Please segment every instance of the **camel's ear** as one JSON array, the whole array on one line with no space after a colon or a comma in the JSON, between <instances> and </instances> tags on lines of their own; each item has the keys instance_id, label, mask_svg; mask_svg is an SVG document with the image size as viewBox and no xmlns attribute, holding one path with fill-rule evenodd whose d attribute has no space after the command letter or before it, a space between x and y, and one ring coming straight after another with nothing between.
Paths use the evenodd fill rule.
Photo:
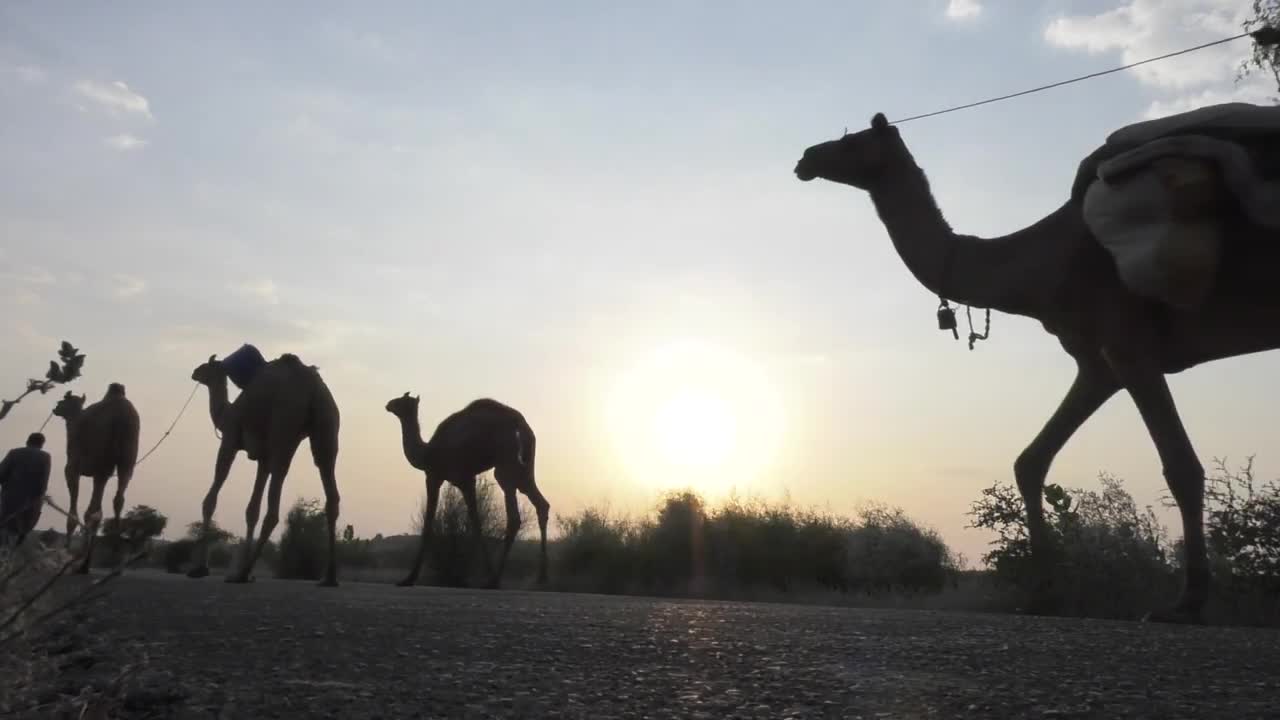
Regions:
<instances>
[{"instance_id":1,"label":"camel's ear","mask_svg":"<svg viewBox=\"0 0 1280 720\"><path fill-rule=\"evenodd\" d=\"M83 403L87 401L87 395L85 394L81 394L79 398L82 403Z\"/></svg>"},{"instance_id":2,"label":"camel's ear","mask_svg":"<svg viewBox=\"0 0 1280 720\"><path fill-rule=\"evenodd\" d=\"M871 127L878 131L889 128L889 124L886 117L883 113L876 113L871 120Z\"/></svg>"},{"instance_id":3,"label":"camel's ear","mask_svg":"<svg viewBox=\"0 0 1280 720\"><path fill-rule=\"evenodd\" d=\"M216 361L216 353L210 355L209 358L208 363L212 363Z\"/></svg>"},{"instance_id":4,"label":"camel's ear","mask_svg":"<svg viewBox=\"0 0 1280 720\"><path fill-rule=\"evenodd\" d=\"M414 401L417 402L420 400L420 395L414 395L413 398Z\"/></svg>"},{"instance_id":5,"label":"camel's ear","mask_svg":"<svg viewBox=\"0 0 1280 720\"><path fill-rule=\"evenodd\" d=\"M408 392L410 391L405 391L402 396L404 398L408 398L410 393Z\"/></svg>"}]
</instances>

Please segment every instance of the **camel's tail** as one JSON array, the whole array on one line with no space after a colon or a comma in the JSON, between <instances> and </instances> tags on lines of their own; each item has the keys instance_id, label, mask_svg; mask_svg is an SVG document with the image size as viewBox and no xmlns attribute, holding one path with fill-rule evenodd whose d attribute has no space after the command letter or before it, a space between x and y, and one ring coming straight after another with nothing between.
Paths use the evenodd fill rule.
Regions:
<instances>
[{"instance_id":1,"label":"camel's tail","mask_svg":"<svg viewBox=\"0 0 1280 720\"><path fill-rule=\"evenodd\" d=\"M127 409L117 421L112 424L112 447L117 449L115 475L127 484L132 475L138 460L140 436L140 419L136 410L129 401L121 398Z\"/></svg>"},{"instance_id":2,"label":"camel's tail","mask_svg":"<svg viewBox=\"0 0 1280 720\"><path fill-rule=\"evenodd\" d=\"M529 467L533 467L536 450L536 439L530 427L525 423L521 423L514 431L516 440L517 460L522 466Z\"/></svg>"}]
</instances>

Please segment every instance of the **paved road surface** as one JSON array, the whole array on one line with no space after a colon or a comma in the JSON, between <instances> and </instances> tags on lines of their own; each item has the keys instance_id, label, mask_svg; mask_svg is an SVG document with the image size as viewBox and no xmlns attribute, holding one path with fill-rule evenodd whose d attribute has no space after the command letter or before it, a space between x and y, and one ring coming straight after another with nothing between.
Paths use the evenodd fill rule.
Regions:
<instances>
[{"instance_id":1,"label":"paved road surface","mask_svg":"<svg viewBox=\"0 0 1280 720\"><path fill-rule=\"evenodd\" d=\"M247 587L141 571L120 579L111 599L121 648L145 649L160 679L171 673L182 699L170 709L182 717L270 718L275 717L385 718L422 717L722 718L726 717L973 718L1244 718L1280 716L1280 632L983 615L664 600L507 591L461 591L351 583L325 590L307 583L261 580Z\"/></svg>"}]
</instances>

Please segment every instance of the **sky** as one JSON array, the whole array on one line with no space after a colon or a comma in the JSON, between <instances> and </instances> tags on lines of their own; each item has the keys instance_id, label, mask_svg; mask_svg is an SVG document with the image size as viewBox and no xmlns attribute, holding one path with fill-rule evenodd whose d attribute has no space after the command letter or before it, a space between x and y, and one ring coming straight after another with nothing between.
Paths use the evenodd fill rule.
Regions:
<instances>
[{"instance_id":1,"label":"sky","mask_svg":"<svg viewBox=\"0 0 1280 720\"><path fill-rule=\"evenodd\" d=\"M342 521L362 536L406 532L424 481L405 461L386 401L407 391L420 395L424 430L477 397L492 397L520 409L538 434L537 481L558 515L595 505L638 515L670 488L691 486L715 500L730 492L848 514L868 501L898 505L973 561L989 538L966 527L969 504L992 482L1012 482L1012 462L1062 398L1075 366L1034 320L994 314L990 339L973 351L935 328L935 299L903 267L864 193L832 183L799 183L791 171L805 147L864 127L877 111L898 119L1107 68L1237 33L1251 3L1214 0L1049 1L923 0L895 3L508 3L262 4L74 6L17 0L0 6L0 295L6 351L0 357L0 396L13 397L67 339L87 353L85 375L69 388L97 400L110 382L122 382L141 415L144 451L160 439L191 391L193 367L251 342L271 358L288 351L319 367L340 405ZM1232 98L1267 103L1275 91L1261 76L1235 81L1249 42L1243 40L1095 80L903 125L901 130L958 233L1000 235L1032 223L1065 200L1078 163L1120 125ZM1170 378L1185 423L1204 462L1255 454L1262 478L1275 475L1273 377L1266 355L1216 362ZM1049 481L1091 488L1102 470L1121 476L1139 503L1158 503L1164 486L1156 453L1128 397L1118 396L1075 436L1056 462ZM173 534L198 517L217 447L202 390L165 442L137 470L126 499L167 513ZM241 454L218 503L217 521L240 532L254 468ZM0 426L0 443L15 447L44 421L56 397L29 396ZM286 480L285 499L322 494L305 445ZM66 435L57 421L46 428L57 467ZM56 472L50 494L64 504L67 492ZM62 525L47 509L40 525Z\"/></svg>"}]
</instances>

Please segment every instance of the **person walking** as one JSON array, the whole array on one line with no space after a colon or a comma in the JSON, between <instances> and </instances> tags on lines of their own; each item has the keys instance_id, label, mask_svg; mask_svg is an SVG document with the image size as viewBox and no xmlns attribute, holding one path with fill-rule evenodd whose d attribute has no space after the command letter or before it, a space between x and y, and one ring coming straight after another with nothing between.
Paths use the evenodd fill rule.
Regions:
<instances>
[{"instance_id":1,"label":"person walking","mask_svg":"<svg viewBox=\"0 0 1280 720\"><path fill-rule=\"evenodd\" d=\"M47 491L51 469L51 457L43 448L45 436L37 431L29 436L25 447L15 448L9 451L0 463L0 544L20 545L36 525L41 514L44 496Z\"/></svg>"}]
</instances>

